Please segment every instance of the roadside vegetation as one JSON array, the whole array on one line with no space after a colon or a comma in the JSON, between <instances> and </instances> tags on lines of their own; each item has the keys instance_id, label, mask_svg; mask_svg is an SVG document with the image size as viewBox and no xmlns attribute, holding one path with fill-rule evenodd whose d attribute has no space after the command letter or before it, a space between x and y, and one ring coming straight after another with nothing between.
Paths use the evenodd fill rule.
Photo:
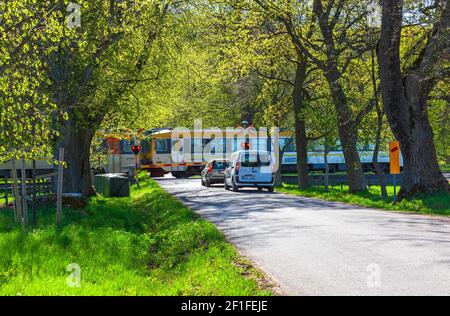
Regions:
<instances>
[{"instance_id":1,"label":"roadside vegetation","mask_svg":"<svg viewBox=\"0 0 450 316\"><path fill-rule=\"evenodd\" d=\"M165 192L153 181L142 177L140 190L133 186L131 197L107 199L100 197L91 198L88 208L80 210L63 209L63 222L58 228L54 224L55 209L51 208L40 208L35 229L28 229L14 223L12 211L0 211L0 295L270 295L270 290L262 290L257 283L261 275L242 259L219 231L210 223L202 219ZM69 287L66 280L70 273L65 270L70 263L77 263L81 269L80 287Z\"/></svg>"},{"instance_id":2,"label":"roadside vegetation","mask_svg":"<svg viewBox=\"0 0 450 316\"><path fill-rule=\"evenodd\" d=\"M450 164L444 164L440 166L442 167L441 168L442 172L446 173L450 173Z\"/></svg>"},{"instance_id":3,"label":"roadside vegetation","mask_svg":"<svg viewBox=\"0 0 450 316\"><path fill-rule=\"evenodd\" d=\"M357 193L349 193L348 186L340 186L330 187L329 192L326 193L323 186L315 186L305 189L300 189L295 185L284 184L283 186L277 189L277 191L289 194L308 197L340 202L349 203L357 205L394 211L418 212L418 213L450 216L450 195L446 193L435 193L427 195L420 195L413 199L405 199L398 203L394 204L393 200L394 190L394 186L387 186L389 196L389 200L382 199L380 187L376 186L370 187L368 191Z\"/></svg>"}]
</instances>

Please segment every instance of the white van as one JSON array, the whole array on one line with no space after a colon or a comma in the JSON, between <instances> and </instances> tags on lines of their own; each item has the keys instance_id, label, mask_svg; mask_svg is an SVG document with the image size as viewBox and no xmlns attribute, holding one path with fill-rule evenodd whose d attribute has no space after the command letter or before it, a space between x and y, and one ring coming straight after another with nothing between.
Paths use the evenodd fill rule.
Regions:
<instances>
[{"instance_id":1,"label":"white van","mask_svg":"<svg viewBox=\"0 0 450 316\"><path fill-rule=\"evenodd\" d=\"M273 159L270 153L265 151L253 151L250 150L246 151L238 151L232 154L229 165L225 173L225 189L227 190L231 189L236 193L240 188L249 187L254 187L261 191L265 188L272 192L274 191Z\"/></svg>"}]
</instances>

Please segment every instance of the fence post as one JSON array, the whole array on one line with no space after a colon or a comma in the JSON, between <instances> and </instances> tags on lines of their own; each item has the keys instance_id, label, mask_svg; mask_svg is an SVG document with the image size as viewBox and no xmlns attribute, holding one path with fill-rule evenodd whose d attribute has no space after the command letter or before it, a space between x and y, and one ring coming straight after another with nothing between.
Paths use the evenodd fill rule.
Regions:
<instances>
[{"instance_id":1,"label":"fence post","mask_svg":"<svg viewBox=\"0 0 450 316\"><path fill-rule=\"evenodd\" d=\"M32 219L33 227L35 227L36 223L36 188L37 184L36 179L36 161L37 160L33 159L32 174L33 179L32 182L33 187L32 196Z\"/></svg>"},{"instance_id":2,"label":"fence post","mask_svg":"<svg viewBox=\"0 0 450 316\"><path fill-rule=\"evenodd\" d=\"M15 158L11 158L11 174L13 181L13 185L14 205L14 209L15 215L17 222L22 223L22 222L21 201L18 186L18 182L17 173L16 162Z\"/></svg>"},{"instance_id":3,"label":"fence post","mask_svg":"<svg viewBox=\"0 0 450 316\"><path fill-rule=\"evenodd\" d=\"M64 159L64 148L60 148L59 151L58 173L57 194L57 202L56 223L60 224L61 219L62 207L62 200L63 180L63 168L62 163Z\"/></svg>"},{"instance_id":4,"label":"fence post","mask_svg":"<svg viewBox=\"0 0 450 316\"><path fill-rule=\"evenodd\" d=\"M22 201L22 205L24 224L27 225L28 223L28 203L26 199L27 197L27 184L26 171L25 160L23 157L21 160L21 181Z\"/></svg>"},{"instance_id":5,"label":"fence post","mask_svg":"<svg viewBox=\"0 0 450 316\"><path fill-rule=\"evenodd\" d=\"M9 204L8 187L8 179L6 175L4 179L5 183L5 202L6 208L9 208Z\"/></svg>"}]
</instances>

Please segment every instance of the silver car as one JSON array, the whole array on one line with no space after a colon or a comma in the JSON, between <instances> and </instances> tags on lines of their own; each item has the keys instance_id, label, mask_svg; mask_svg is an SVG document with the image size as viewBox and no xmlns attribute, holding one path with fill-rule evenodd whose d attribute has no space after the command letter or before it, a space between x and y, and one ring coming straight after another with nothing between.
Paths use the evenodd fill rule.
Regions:
<instances>
[{"instance_id":1,"label":"silver car","mask_svg":"<svg viewBox=\"0 0 450 316\"><path fill-rule=\"evenodd\" d=\"M224 183L224 179L225 171L228 166L228 161L226 160L211 160L206 166L201 173L201 182L202 186L210 187L213 184L222 184Z\"/></svg>"}]
</instances>

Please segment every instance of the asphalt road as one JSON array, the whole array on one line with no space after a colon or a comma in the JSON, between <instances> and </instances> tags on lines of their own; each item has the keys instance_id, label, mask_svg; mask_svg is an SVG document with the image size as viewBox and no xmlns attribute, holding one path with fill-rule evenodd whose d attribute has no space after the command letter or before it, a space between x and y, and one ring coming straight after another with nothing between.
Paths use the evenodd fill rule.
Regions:
<instances>
[{"instance_id":1,"label":"asphalt road","mask_svg":"<svg viewBox=\"0 0 450 316\"><path fill-rule=\"evenodd\" d=\"M158 181L164 189L178 198L202 216L215 224L240 251L251 259L277 283L285 294L292 295L450 295L450 221L426 216L386 212L341 204L279 194L259 193L253 190L243 190L238 193L228 192L220 186L209 188L202 187L199 180L181 180L166 178Z\"/></svg>"}]
</instances>

